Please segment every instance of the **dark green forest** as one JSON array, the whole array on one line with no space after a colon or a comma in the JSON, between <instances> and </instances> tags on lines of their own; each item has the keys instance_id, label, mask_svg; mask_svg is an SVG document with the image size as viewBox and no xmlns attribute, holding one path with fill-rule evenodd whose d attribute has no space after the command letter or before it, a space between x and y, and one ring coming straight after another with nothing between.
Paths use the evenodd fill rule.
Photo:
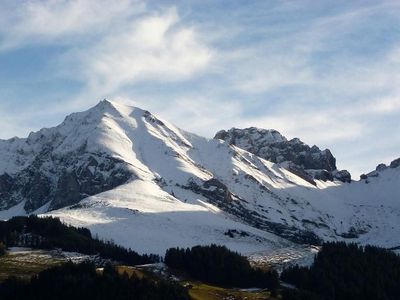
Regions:
<instances>
[{"instance_id":1,"label":"dark green forest","mask_svg":"<svg viewBox=\"0 0 400 300\"><path fill-rule=\"evenodd\" d=\"M6 252L6 247L4 243L0 242L0 256L4 255Z\"/></svg>"},{"instance_id":2,"label":"dark green forest","mask_svg":"<svg viewBox=\"0 0 400 300\"><path fill-rule=\"evenodd\" d=\"M100 255L102 258L116 260L130 265L134 265L152 263L160 261L160 257L156 255L141 255L130 249L126 249L109 241L102 241L92 237L90 230L83 228L77 228L63 224L59 219L50 217L42 218L32 215L28 217L15 217L7 221L0 221L0 243L3 243L6 247L21 246L42 249L53 249L58 248L64 251L71 251L91 255Z\"/></svg>"},{"instance_id":3,"label":"dark green forest","mask_svg":"<svg viewBox=\"0 0 400 300\"><path fill-rule=\"evenodd\" d=\"M138 300L189 300L190 298L186 289L177 284L160 280L156 282L144 278L140 279L126 275L119 275L115 269L110 265L106 266L101 274L97 272L94 264L90 263L72 264L74 263L65 263L67 264L43 271L33 278L28 282L20 281L14 278L9 278L5 282L0 284L0 299L5 300L73 300Z\"/></svg>"},{"instance_id":4,"label":"dark green forest","mask_svg":"<svg viewBox=\"0 0 400 300\"><path fill-rule=\"evenodd\" d=\"M211 245L209 246L196 246L190 249L172 248L167 250L165 257L165 262L169 267L187 272L193 278L217 285L228 287L236 287L247 288L252 287L267 288L276 291L279 286L279 280L277 272L273 270L268 271L252 268L247 259L239 254L229 250L224 246Z\"/></svg>"},{"instance_id":5,"label":"dark green forest","mask_svg":"<svg viewBox=\"0 0 400 300\"><path fill-rule=\"evenodd\" d=\"M355 244L337 243L325 243L321 250L316 256L313 264L308 268L295 266L287 269L281 275L281 279L285 282L295 285L300 290L289 290L284 292L284 300L314 299L323 300L400 300L400 257L391 251L377 247L369 246L363 247Z\"/></svg>"}]
</instances>

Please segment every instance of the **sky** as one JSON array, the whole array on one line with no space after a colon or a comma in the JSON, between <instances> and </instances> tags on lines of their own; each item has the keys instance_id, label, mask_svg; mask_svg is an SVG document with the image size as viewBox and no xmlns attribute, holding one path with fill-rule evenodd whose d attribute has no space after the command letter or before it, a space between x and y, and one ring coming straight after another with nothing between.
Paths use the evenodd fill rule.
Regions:
<instances>
[{"instance_id":1,"label":"sky","mask_svg":"<svg viewBox=\"0 0 400 300\"><path fill-rule=\"evenodd\" d=\"M350 170L354 178L365 172L373 170L378 163L389 163L400 155L400 1L312 0L281 1L265 0L254 1L222 0L143 1L139 0L39 0L0 0L0 139L7 139L15 136L26 137L30 132L60 124L67 114L88 109L104 98L144 108L188 131L211 138L221 129L255 127L278 130L288 138L298 137L308 144L331 149L337 160L338 168Z\"/></svg>"}]
</instances>

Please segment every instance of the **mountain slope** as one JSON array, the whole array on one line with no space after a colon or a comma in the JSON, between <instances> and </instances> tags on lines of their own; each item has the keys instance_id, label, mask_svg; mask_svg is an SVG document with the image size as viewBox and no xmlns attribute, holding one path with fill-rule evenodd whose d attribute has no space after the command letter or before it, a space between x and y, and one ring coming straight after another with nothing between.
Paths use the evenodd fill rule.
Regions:
<instances>
[{"instance_id":1,"label":"mountain slope","mask_svg":"<svg viewBox=\"0 0 400 300\"><path fill-rule=\"evenodd\" d=\"M368 184L361 182L344 183L339 181L306 180L286 167L266 160L234 145L217 139L209 140L184 131L144 110L103 100L95 107L85 112L69 115L60 126L33 133L26 139L14 139L0 142L0 157L5 158L0 165L0 202L3 208L0 218L31 212L52 214L73 225L88 227L99 236L110 239L139 251L161 253L170 246L191 246L197 244L222 243L242 253L289 246L293 243L318 243L323 239L349 239L393 247L399 245L399 209L398 200L400 168L393 168Z\"/></svg>"}]
</instances>

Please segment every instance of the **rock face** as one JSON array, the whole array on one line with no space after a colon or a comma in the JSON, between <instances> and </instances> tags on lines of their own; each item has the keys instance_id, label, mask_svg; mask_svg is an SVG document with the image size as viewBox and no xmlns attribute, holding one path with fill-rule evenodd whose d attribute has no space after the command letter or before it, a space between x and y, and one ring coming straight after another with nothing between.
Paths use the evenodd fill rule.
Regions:
<instances>
[{"instance_id":1,"label":"rock face","mask_svg":"<svg viewBox=\"0 0 400 300\"><path fill-rule=\"evenodd\" d=\"M374 177L378 177L380 173L390 168L391 169L399 168L400 166L400 158L394 160L387 166L386 164L382 163L377 166L375 170L367 174L364 174L360 175L360 179L362 180L366 180L369 178Z\"/></svg>"},{"instance_id":2,"label":"rock face","mask_svg":"<svg viewBox=\"0 0 400 300\"><path fill-rule=\"evenodd\" d=\"M94 195L113 188L129 180L132 176L119 161L111 157L103 157L98 155L94 155L79 157L72 153L59 159L65 163L59 164L54 162L52 158L48 157L40 157L42 163L35 166L31 166L11 176L6 173L0 176L0 208L5 209L13 206L21 201L21 199L25 201L24 207L27 212L32 212L49 202L49 209L55 209L76 203L87 196Z\"/></svg>"},{"instance_id":3,"label":"rock face","mask_svg":"<svg viewBox=\"0 0 400 300\"><path fill-rule=\"evenodd\" d=\"M324 180L324 181L337 179L344 182L351 182L351 176L349 172L345 170L339 171L336 167L336 160L329 149L321 150L315 145L311 147L307 145L297 138L288 140L277 131L273 130L259 129L251 126L251 128L241 129L233 128L227 131L222 130L217 133L214 138L223 140L231 144L248 151L262 158L282 165L297 175L310 182L314 182L314 179Z\"/></svg>"},{"instance_id":4,"label":"rock face","mask_svg":"<svg viewBox=\"0 0 400 300\"><path fill-rule=\"evenodd\" d=\"M395 160L390 163L390 168L396 168L400 167L400 158L399 158Z\"/></svg>"},{"instance_id":5,"label":"rock face","mask_svg":"<svg viewBox=\"0 0 400 300\"><path fill-rule=\"evenodd\" d=\"M101 102L98 106L88 112L73 114L67 117L61 125L50 129L46 128L31 134L25 139L14 138L9 140L0 141L0 153L3 160L0 164L0 210L7 209L19 203L24 202L24 209L28 212L32 212L46 205L45 209L55 209L76 203L85 197L103 192L112 189L121 184L126 182L134 176L128 169L126 163L112 155L100 147L94 147L98 132L102 133L104 120L107 116L108 110L112 112L107 102Z\"/></svg>"}]
</instances>

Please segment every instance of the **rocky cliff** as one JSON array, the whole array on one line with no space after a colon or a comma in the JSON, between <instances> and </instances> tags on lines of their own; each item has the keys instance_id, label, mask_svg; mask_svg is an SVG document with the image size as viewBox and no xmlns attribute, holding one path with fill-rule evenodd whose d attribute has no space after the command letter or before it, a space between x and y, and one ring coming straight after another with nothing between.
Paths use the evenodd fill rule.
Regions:
<instances>
[{"instance_id":1,"label":"rocky cliff","mask_svg":"<svg viewBox=\"0 0 400 300\"><path fill-rule=\"evenodd\" d=\"M217 133L214 138L224 140L230 144L246 150L260 157L273 162L278 163L297 175L314 184L316 179L326 181L332 181L336 179L345 182L351 182L351 176L349 172L345 170L339 171L336 166L336 160L329 149L321 150L315 145L311 147L301 141L300 139L296 138L289 140L285 137L275 130L269 130L250 127L251 128L241 129L233 128L227 131L222 130Z\"/></svg>"}]
</instances>

